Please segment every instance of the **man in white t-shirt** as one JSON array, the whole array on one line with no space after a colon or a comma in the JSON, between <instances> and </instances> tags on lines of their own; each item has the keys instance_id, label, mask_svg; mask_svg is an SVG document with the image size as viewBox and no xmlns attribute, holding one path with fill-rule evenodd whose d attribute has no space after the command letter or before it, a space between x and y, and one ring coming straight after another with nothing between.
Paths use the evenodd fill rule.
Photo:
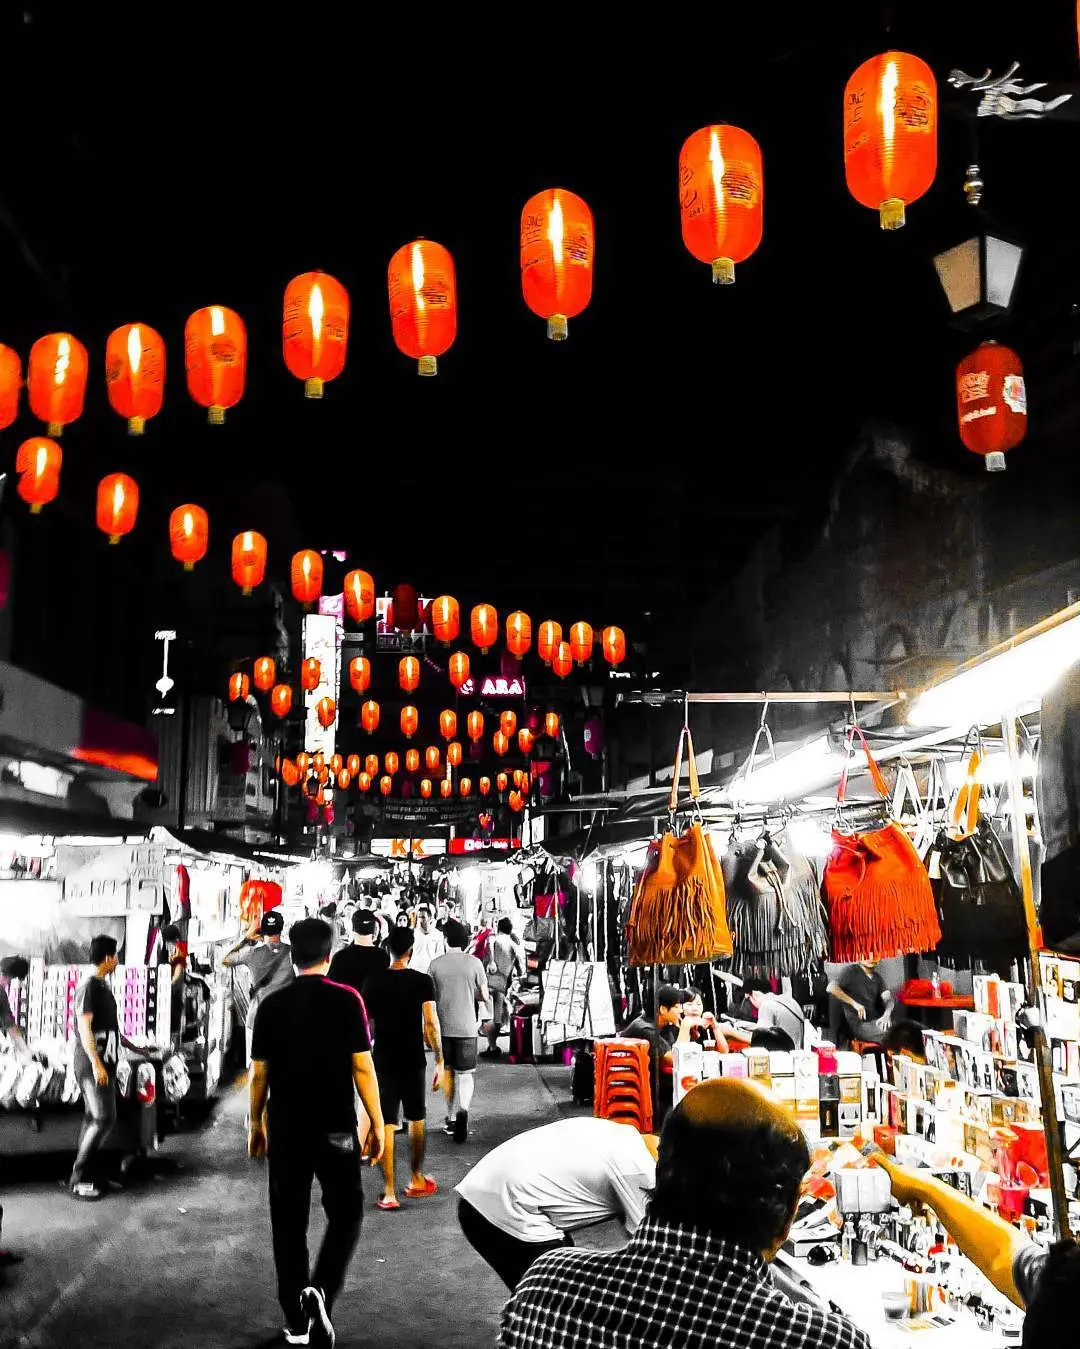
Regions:
<instances>
[{"instance_id":1,"label":"man in white t-shirt","mask_svg":"<svg viewBox=\"0 0 1080 1349\"><path fill-rule=\"evenodd\" d=\"M414 945L410 968L421 973L428 973L433 960L446 953L447 945L443 935L434 925L432 911L428 905L422 904L417 907L416 927L414 931Z\"/></svg>"},{"instance_id":2,"label":"man in white t-shirt","mask_svg":"<svg viewBox=\"0 0 1080 1349\"><path fill-rule=\"evenodd\" d=\"M586 1117L563 1120L517 1135L482 1158L457 1187L460 1226L469 1242L513 1291L534 1260L547 1251L572 1243L572 1230L621 1217L629 1236L638 1228L655 1181L656 1135L641 1135L632 1126L598 1118Z\"/></svg>"}]
</instances>

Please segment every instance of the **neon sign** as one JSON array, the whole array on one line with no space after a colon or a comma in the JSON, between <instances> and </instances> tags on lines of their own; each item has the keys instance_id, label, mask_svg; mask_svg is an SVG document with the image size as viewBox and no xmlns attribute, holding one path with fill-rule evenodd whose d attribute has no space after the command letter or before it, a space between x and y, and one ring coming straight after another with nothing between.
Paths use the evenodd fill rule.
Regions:
<instances>
[{"instance_id":1,"label":"neon sign","mask_svg":"<svg viewBox=\"0 0 1080 1349\"><path fill-rule=\"evenodd\" d=\"M500 676L496 677L487 676L483 679L480 689L480 697L525 697L525 681L520 677L516 676L510 679ZM460 692L465 696L473 696L476 692L476 681L472 677L462 684Z\"/></svg>"}]
</instances>

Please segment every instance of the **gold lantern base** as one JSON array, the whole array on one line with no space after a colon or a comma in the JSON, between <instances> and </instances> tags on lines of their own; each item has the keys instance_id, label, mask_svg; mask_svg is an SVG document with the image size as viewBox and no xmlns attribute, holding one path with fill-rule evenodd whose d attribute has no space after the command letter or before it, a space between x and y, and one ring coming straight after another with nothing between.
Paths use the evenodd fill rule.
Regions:
<instances>
[{"instance_id":1,"label":"gold lantern base","mask_svg":"<svg viewBox=\"0 0 1080 1349\"><path fill-rule=\"evenodd\" d=\"M989 452L985 457L985 466L987 472L1002 472L1006 470L1006 460L1003 451Z\"/></svg>"},{"instance_id":2,"label":"gold lantern base","mask_svg":"<svg viewBox=\"0 0 1080 1349\"><path fill-rule=\"evenodd\" d=\"M714 284L726 285L735 284L735 264L733 259L722 257L713 260L711 265L712 273L712 280Z\"/></svg>"},{"instance_id":3,"label":"gold lantern base","mask_svg":"<svg viewBox=\"0 0 1080 1349\"><path fill-rule=\"evenodd\" d=\"M42 514L42 503L36 502L30 505L30 513L34 515Z\"/></svg>"},{"instance_id":4,"label":"gold lantern base","mask_svg":"<svg viewBox=\"0 0 1080 1349\"><path fill-rule=\"evenodd\" d=\"M554 314L547 319L547 338L554 342L567 340L568 334L568 318L561 314Z\"/></svg>"},{"instance_id":5,"label":"gold lantern base","mask_svg":"<svg viewBox=\"0 0 1080 1349\"><path fill-rule=\"evenodd\" d=\"M211 404L208 408L207 420L210 425L219 425L224 424L226 410L224 406Z\"/></svg>"},{"instance_id":6,"label":"gold lantern base","mask_svg":"<svg viewBox=\"0 0 1080 1349\"><path fill-rule=\"evenodd\" d=\"M324 380L319 377L311 377L304 380L304 395L306 399L320 399L323 397L324 385Z\"/></svg>"},{"instance_id":7,"label":"gold lantern base","mask_svg":"<svg viewBox=\"0 0 1080 1349\"><path fill-rule=\"evenodd\" d=\"M884 230L893 230L901 228L905 225L905 205L903 200L899 198L890 198L882 202L879 206L880 227Z\"/></svg>"},{"instance_id":8,"label":"gold lantern base","mask_svg":"<svg viewBox=\"0 0 1080 1349\"><path fill-rule=\"evenodd\" d=\"M137 436L144 434L145 428L145 418L140 416L135 416L128 419L128 435Z\"/></svg>"},{"instance_id":9,"label":"gold lantern base","mask_svg":"<svg viewBox=\"0 0 1080 1349\"><path fill-rule=\"evenodd\" d=\"M195 563L190 561L183 564L183 570L186 572L193 572L195 568Z\"/></svg>"},{"instance_id":10,"label":"gold lantern base","mask_svg":"<svg viewBox=\"0 0 1080 1349\"><path fill-rule=\"evenodd\" d=\"M437 360L436 356L428 355L420 357L418 361L418 374L422 376L434 376L438 374Z\"/></svg>"},{"instance_id":11,"label":"gold lantern base","mask_svg":"<svg viewBox=\"0 0 1080 1349\"><path fill-rule=\"evenodd\" d=\"M54 438L61 436L63 429L63 424L55 421L48 421L46 429L48 436Z\"/></svg>"},{"instance_id":12,"label":"gold lantern base","mask_svg":"<svg viewBox=\"0 0 1080 1349\"><path fill-rule=\"evenodd\" d=\"M113 534L108 537L108 545L113 546L118 545L121 541L122 536L118 534Z\"/></svg>"}]
</instances>

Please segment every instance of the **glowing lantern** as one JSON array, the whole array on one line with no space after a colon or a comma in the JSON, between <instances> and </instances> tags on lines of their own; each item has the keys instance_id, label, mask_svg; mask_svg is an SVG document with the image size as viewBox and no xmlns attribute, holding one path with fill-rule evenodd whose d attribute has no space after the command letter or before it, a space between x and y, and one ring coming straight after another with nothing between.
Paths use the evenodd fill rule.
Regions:
<instances>
[{"instance_id":1,"label":"glowing lantern","mask_svg":"<svg viewBox=\"0 0 1080 1349\"><path fill-rule=\"evenodd\" d=\"M323 728L328 728L334 724L337 713L335 700L329 696L325 696L318 701L316 708L318 719Z\"/></svg>"},{"instance_id":2,"label":"glowing lantern","mask_svg":"<svg viewBox=\"0 0 1080 1349\"><path fill-rule=\"evenodd\" d=\"M533 732L526 727L522 727L518 733L518 742L520 753L527 755L531 752L534 742Z\"/></svg>"},{"instance_id":3,"label":"glowing lantern","mask_svg":"<svg viewBox=\"0 0 1080 1349\"><path fill-rule=\"evenodd\" d=\"M321 773L326 768L326 758L324 752L318 751L313 755L312 762L316 771Z\"/></svg>"},{"instance_id":4,"label":"glowing lantern","mask_svg":"<svg viewBox=\"0 0 1080 1349\"><path fill-rule=\"evenodd\" d=\"M398 754L393 751L388 751L384 757L384 765L386 774L395 775L399 770L400 762Z\"/></svg>"},{"instance_id":5,"label":"glowing lantern","mask_svg":"<svg viewBox=\"0 0 1080 1349\"><path fill-rule=\"evenodd\" d=\"M115 329L107 338L105 358L105 376L109 401L114 411L127 419L129 435L142 435L146 420L160 413L163 399L165 372L165 343L153 328L143 324L129 324Z\"/></svg>"},{"instance_id":6,"label":"glowing lantern","mask_svg":"<svg viewBox=\"0 0 1080 1349\"><path fill-rule=\"evenodd\" d=\"M427 376L437 375L437 358L450 348L456 336L457 318L456 278L452 256L446 248L435 242L419 239L398 249L391 259L388 270L388 290L393 339L400 351L418 362L418 373Z\"/></svg>"},{"instance_id":7,"label":"glowing lantern","mask_svg":"<svg viewBox=\"0 0 1080 1349\"><path fill-rule=\"evenodd\" d=\"M299 781L299 771L295 763L289 760L284 760L281 769L281 777L287 787L294 787Z\"/></svg>"},{"instance_id":8,"label":"glowing lantern","mask_svg":"<svg viewBox=\"0 0 1080 1349\"><path fill-rule=\"evenodd\" d=\"M391 794L393 785L391 776L381 776L379 785L381 794L386 797Z\"/></svg>"},{"instance_id":9,"label":"glowing lantern","mask_svg":"<svg viewBox=\"0 0 1080 1349\"><path fill-rule=\"evenodd\" d=\"M679 190L682 236L687 250L700 261L711 264L713 283L734 284L735 265L753 254L762 238L763 172L761 150L753 136L738 127L722 124L700 128L683 143L679 159Z\"/></svg>"},{"instance_id":10,"label":"glowing lantern","mask_svg":"<svg viewBox=\"0 0 1080 1349\"><path fill-rule=\"evenodd\" d=\"M388 621L395 630L414 632L421 626L418 596L415 587L407 583L402 583L395 587L392 596Z\"/></svg>"},{"instance_id":11,"label":"glowing lantern","mask_svg":"<svg viewBox=\"0 0 1080 1349\"><path fill-rule=\"evenodd\" d=\"M960 439L969 450L984 457L987 471L1003 471L1005 467L1005 452L1016 446L1024 437L1027 425L1027 402L1022 363L1016 353L1007 347L986 341L960 362L957 368L957 407Z\"/></svg>"},{"instance_id":12,"label":"glowing lantern","mask_svg":"<svg viewBox=\"0 0 1080 1349\"><path fill-rule=\"evenodd\" d=\"M64 426L76 420L83 411L88 368L86 347L69 333L53 333L41 338L32 345L29 358L27 381L30 407L34 415L46 423L48 436L55 438L60 435Z\"/></svg>"},{"instance_id":13,"label":"glowing lantern","mask_svg":"<svg viewBox=\"0 0 1080 1349\"><path fill-rule=\"evenodd\" d=\"M98 528L107 535L110 544L117 544L123 536L131 532L136 522L139 503L139 489L134 480L124 473L109 474L101 480L98 487L96 516Z\"/></svg>"},{"instance_id":14,"label":"glowing lantern","mask_svg":"<svg viewBox=\"0 0 1080 1349\"><path fill-rule=\"evenodd\" d=\"M437 640L447 646L456 639L460 631L460 607L458 602L453 596L443 595L431 602L431 621L434 634Z\"/></svg>"},{"instance_id":15,"label":"glowing lantern","mask_svg":"<svg viewBox=\"0 0 1080 1349\"><path fill-rule=\"evenodd\" d=\"M459 783L459 794L463 797L467 797L471 794L472 786L471 780L467 777L462 777Z\"/></svg>"},{"instance_id":16,"label":"glowing lantern","mask_svg":"<svg viewBox=\"0 0 1080 1349\"><path fill-rule=\"evenodd\" d=\"M515 734L517 727L517 718L516 714L513 710L507 709L500 714L500 728L505 736L509 738Z\"/></svg>"},{"instance_id":17,"label":"glowing lantern","mask_svg":"<svg viewBox=\"0 0 1080 1349\"><path fill-rule=\"evenodd\" d=\"M522 769L515 769L512 774L512 779L513 783L516 788L522 788L526 781L526 776Z\"/></svg>"},{"instance_id":18,"label":"glowing lantern","mask_svg":"<svg viewBox=\"0 0 1080 1349\"><path fill-rule=\"evenodd\" d=\"M615 668L626 658L626 641L625 634L622 629L616 626L608 626L602 631L601 643L604 660Z\"/></svg>"},{"instance_id":19,"label":"glowing lantern","mask_svg":"<svg viewBox=\"0 0 1080 1349\"><path fill-rule=\"evenodd\" d=\"M399 662L399 685L406 692L413 692L418 686L420 679L420 662L415 656L405 656Z\"/></svg>"},{"instance_id":20,"label":"glowing lantern","mask_svg":"<svg viewBox=\"0 0 1080 1349\"><path fill-rule=\"evenodd\" d=\"M250 693L250 680L247 674L237 671L230 676L228 684L228 696L230 702L237 702L246 700Z\"/></svg>"},{"instance_id":21,"label":"glowing lantern","mask_svg":"<svg viewBox=\"0 0 1080 1349\"><path fill-rule=\"evenodd\" d=\"M494 732L493 741L493 745L496 755L503 756L509 751L509 740L506 734L501 730Z\"/></svg>"},{"instance_id":22,"label":"glowing lantern","mask_svg":"<svg viewBox=\"0 0 1080 1349\"><path fill-rule=\"evenodd\" d=\"M478 784L479 794L486 797L491 792L491 779L487 776L481 776Z\"/></svg>"},{"instance_id":23,"label":"glowing lantern","mask_svg":"<svg viewBox=\"0 0 1080 1349\"><path fill-rule=\"evenodd\" d=\"M450 742L447 747L446 757L449 764L454 767L458 767L462 764L463 752L461 743L455 740Z\"/></svg>"},{"instance_id":24,"label":"glowing lantern","mask_svg":"<svg viewBox=\"0 0 1080 1349\"><path fill-rule=\"evenodd\" d=\"M19 447L16 457L16 471L20 474L17 488L19 496L29 504L31 513L38 514L44 505L54 500L58 494L62 454L61 448L54 440L43 437L33 437L23 442Z\"/></svg>"},{"instance_id":25,"label":"glowing lantern","mask_svg":"<svg viewBox=\"0 0 1080 1349\"><path fill-rule=\"evenodd\" d=\"M545 734L550 738L557 739L559 735L560 727L560 719L557 713L551 711L545 714L544 723Z\"/></svg>"},{"instance_id":26,"label":"glowing lantern","mask_svg":"<svg viewBox=\"0 0 1080 1349\"><path fill-rule=\"evenodd\" d=\"M294 554L291 561L290 571L291 587L294 598L308 609L321 597L324 568L321 555L314 550L304 549Z\"/></svg>"},{"instance_id":27,"label":"glowing lantern","mask_svg":"<svg viewBox=\"0 0 1080 1349\"><path fill-rule=\"evenodd\" d=\"M310 692L317 688L321 680L321 664L318 658L308 657L303 662L301 668L301 685L304 690Z\"/></svg>"},{"instance_id":28,"label":"glowing lantern","mask_svg":"<svg viewBox=\"0 0 1080 1349\"><path fill-rule=\"evenodd\" d=\"M440 713L439 722L440 732L445 740L449 741L456 735L457 729L457 717L456 712L451 709L445 709Z\"/></svg>"},{"instance_id":29,"label":"glowing lantern","mask_svg":"<svg viewBox=\"0 0 1080 1349\"><path fill-rule=\"evenodd\" d=\"M257 690L265 692L271 689L274 684L276 676L276 665L273 658L265 656L256 659L253 669L253 681Z\"/></svg>"},{"instance_id":30,"label":"glowing lantern","mask_svg":"<svg viewBox=\"0 0 1080 1349\"><path fill-rule=\"evenodd\" d=\"M372 779L378 775L379 767L379 760L377 755L373 754L368 754L365 759L365 770Z\"/></svg>"},{"instance_id":31,"label":"glowing lantern","mask_svg":"<svg viewBox=\"0 0 1080 1349\"><path fill-rule=\"evenodd\" d=\"M506 640L508 650L518 659L523 658L530 648L532 639L532 627L529 615L521 611L515 611L508 616L506 623Z\"/></svg>"},{"instance_id":32,"label":"glowing lantern","mask_svg":"<svg viewBox=\"0 0 1080 1349\"><path fill-rule=\"evenodd\" d=\"M422 798L429 799L432 794L432 781L427 778L423 778L420 783L420 794Z\"/></svg>"},{"instance_id":33,"label":"glowing lantern","mask_svg":"<svg viewBox=\"0 0 1080 1349\"><path fill-rule=\"evenodd\" d=\"M453 785L449 779L443 779L440 783L440 795L444 798L448 798L452 795Z\"/></svg>"},{"instance_id":34,"label":"glowing lantern","mask_svg":"<svg viewBox=\"0 0 1080 1349\"><path fill-rule=\"evenodd\" d=\"M497 790L500 794L505 792L509 782L508 775L504 772L499 772L496 777L496 786Z\"/></svg>"},{"instance_id":35,"label":"glowing lantern","mask_svg":"<svg viewBox=\"0 0 1080 1349\"><path fill-rule=\"evenodd\" d=\"M592 211L578 195L561 188L552 188L535 194L524 206L520 224L520 260L523 296L530 311L547 320L547 336L552 341L566 340L568 319L575 317L585 309L591 297L595 236Z\"/></svg>"},{"instance_id":36,"label":"glowing lantern","mask_svg":"<svg viewBox=\"0 0 1080 1349\"><path fill-rule=\"evenodd\" d=\"M363 693L370 687L371 677L371 661L365 657L355 657L350 661L348 669L351 688L358 693Z\"/></svg>"},{"instance_id":37,"label":"glowing lantern","mask_svg":"<svg viewBox=\"0 0 1080 1349\"><path fill-rule=\"evenodd\" d=\"M425 751L425 764L430 772L434 773L438 772L440 764L440 750L438 746L434 745L429 745Z\"/></svg>"},{"instance_id":38,"label":"glowing lantern","mask_svg":"<svg viewBox=\"0 0 1080 1349\"><path fill-rule=\"evenodd\" d=\"M418 772L420 767L420 756L419 751L415 748L411 748L406 751L405 760L405 767L408 772L414 774Z\"/></svg>"},{"instance_id":39,"label":"glowing lantern","mask_svg":"<svg viewBox=\"0 0 1080 1349\"><path fill-rule=\"evenodd\" d=\"M477 742L483 737L484 729L484 716L480 711L474 710L469 713L467 719L467 732L469 737L473 742Z\"/></svg>"},{"instance_id":40,"label":"glowing lantern","mask_svg":"<svg viewBox=\"0 0 1080 1349\"><path fill-rule=\"evenodd\" d=\"M340 789L345 790L349 788L351 781L351 775L347 769L341 768L337 774L337 784Z\"/></svg>"},{"instance_id":41,"label":"glowing lantern","mask_svg":"<svg viewBox=\"0 0 1080 1349\"><path fill-rule=\"evenodd\" d=\"M291 710L293 696L291 687L286 684L276 684L271 693L271 711L279 718L285 718Z\"/></svg>"},{"instance_id":42,"label":"glowing lantern","mask_svg":"<svg viewBox=\"0 0 1080 1349\"><path fill-rule=\"evenodd\" d=\"M22 384L22 369L21 360L17 352L10 347L0 344L0 430L5 429L13 424L18 414L19 400Z\"/></svg>"},{"instance_id":43,"label":"glowing lantern","mask_svg":"<svg viewBox=\"0 0 1080 1349\"><path fill-rule=\"evenodd\" d=\"M358 754L350 754L346 761L346 766L350 774L353 778L357 777L361 770L361 760Z\"/></svg>"},{"instance_id":44,"label":"glowing lantern","mask_svg":"<svg viewBox=\"0 0 1080 1349\"><path fill-rule=\"evenodd\" d=\"M336 775L343 768L343 761L342 757L339 753L335 753L330 759L328 765L331 773Z\"/></svg>"},{"instance_id":45,"label":"glowing lantern","mask_svg":"<svg viewBox=\"0 0 1080 1349\"><path fill-rule=\"evenodd\" d=\"M515 790L509 794L508 801L511 810L516 813L520 813L524 807L524 799L519 791Z\"/></svg>"},{"instance_id":46,"label":"glowing lantern","mask_svg":"<svg viewBox=\"0 0 1080 1349\"><path fill-rule=\"evenodd\" d=\"M344 602L349 618L356 623L364 623L375 613L375 587L373 578L365 571L357 569L347 573L344 580Z\"/></svg>"},{"instance_id":47,"label":"glowing lantern","mask_svg":"<svg viewBox=\"0 0 1080 1349\"><path fill-rule=\"evenodd\" d=\"M360 792L366 793L370 788L373 779L373 775L366 771L361 771L357 777L357 785Z\"/></svg>"},{"instance_id":48,"label":"glowing lantern","mask_svg":"<svg viewBox=\"0 0 1080 1349\"><path fill-rule=\"evenodd\" d=\"M900 51L890 51L865 61L848 80L844 94L843 125L845 172L848 189L859 204L878 210L882 229L897 229L905 224L905 206L920 198L934 182L937 159L937 87L931 68L919 58Z\"/></svg>"},{"instance_id":49,"label":"glowing lantern","mask_svg":"<svg viewBox=\"0 0 1080 1349\"><path fill-rule=\"evenodd\" d=\"M488 604L479 604L472 609L471 616L471 634L473 642L485 653L497 642L499 625L497 612L494 607Z\"/></svg>"},{"instance_id":50,"label":"glowing lantern","mask_svg":"<svg viewBox=\"0 0 1080 1349\"><path fill-rule=\"evenodd\" d=\"M232 576L235 583L241 587L243 595L250 595L255 587L262 583L265 576L267 553L267 541L260 533L253 531L246 531L235 536L232 546Z\"/></svg>"},{"instance_id":51,"label":"glowing lantern","mask_svg":"<svg viewBox=\"0 0 1080 1349\"><path fill-rule=\"evenodd\" d=\"M346 357L350 311L348 292L343 285L327 273L314 271L297 276L289 282L284 294L282 337L285 364L292 375L304 381L304 395L310 399L322 398L324 384L342 373Z\"/></svg>"},{"instance_id":52,"label":"glowing lantern","mask_svg":"<svg viewBox=\"0 0 1080 1349\"><path fill-rule=\"evenodd\" d=\"M189 393L194 401L208 410L208 423L219 424L224 423L226 410L236 405L243 395L245 386L247 343L244 323L235 311L219 306L210 306L194 311L185 324L185 360Z\"/></svg>"},{"instance_id":53,"label":"glowing lantern","mask_svg":"<svg viewBox=\"0 0 1080 1349\"><path fill-rule=\"evenodd\" d=\"M306 774L311 764L311 755L305 751L301 751L296 757L297 768L302 772Z\"/></svg>"},{"instance_id":54,"label":"glowing lantern","mask_svg":"<svg viewBox=\"0 0 1080 1349\"><path fill-rule=\"evenodd\" d=\"M594 636L592 626L585 622L576 622L570 628L570 650L573 657L580 665L591 659L593 652Z\"/></svg>"},{"instance_id":55,"label":"glowing lantern","mask_svg":"<svg viewBox=\"0 0 1080 1349\"><path fill-rule=\"evenodd\" d=\"M561 679L566 678L571 672L573 668L573 660L569 643L562 641L558 645L552 660L552 670Z\"/></svg>"},{"instance_id":56,"label":"glowing lantern","mask_svg":"<svg viewBox=\"0 0 1080 1349\"><path fill-rule=\"evenodd\" d=\"M205 557L208 547L209 522L207 513L202 507L192 504L184 504L171 511L169 526L170 548L173 557L183 564L185 571L192 571L196 563Z\"/></svg>"},{"instance_id":57,"label":"glowing lantern","mask_svg":"<svg viewBox=\"0 0 1080 1349\"><path fill-rule=\"evenodd\" d=\"M378 702L371 700L367 700L361 706L361 725L366 732L373 733L378 727L380 716L380 708Z\"/></svg>"},{"instance_id":58,"label":"glowing lantern","mask_svg":"<svg viewBox=\"0 0 1080 1349\"><path fill-rule=\"evenodd\" d=\"M537 647L539 656L546 665L550 665L562 639L562 632L561 625L551 620L546 620L540 624Z\"/></svg>"},{"instance_id":59,"label":"glowing lantern","mask_svg":"<svg viewBox=\"0 0 1080 1349\"><path fill-rule=\"evenodd\" d=\"M400 713L400 725L402 733L406 738L411 738L418 728L419 715L416 707L411 705L404 705Z\"/></svg>"},{"instance_id":60,"label":"glowing lantern","mask_svg":"<svg viewBox=\"0 0 1080 1349\"><path fill-rule=\"evenodd\" d=\"M470 677L470 658L465 652L455 652L450 658L448 670L450 683L456 689L460 690Z\"/></svg>"}]
</instances>

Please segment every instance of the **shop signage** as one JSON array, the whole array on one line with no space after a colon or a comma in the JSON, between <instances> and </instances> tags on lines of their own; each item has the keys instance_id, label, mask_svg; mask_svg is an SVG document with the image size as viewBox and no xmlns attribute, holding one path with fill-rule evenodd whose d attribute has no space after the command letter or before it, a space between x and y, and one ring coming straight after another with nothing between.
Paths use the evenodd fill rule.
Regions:
<instances>
[{"instance_id":1,"label":"shop signage","mask_svg":"<svg viewBox=\"0 0 1080 1349\"><path fill-rule=\"evenodd\" d=\"M164 897L164 846L157 844L144 843L132 845L56 845L56 874L62 879L64 903L79 916L121 915L133 912L162 913Z\"/></svg>"},{"instance_id":2,"label":"shop signage","mask_svg":"<svg viewBox=\"0 0 1080 1349\"><path fill-rule=\"evenodd\" d=\"M371 839L371 852L373 856L386 857L394 859L408 859L417 860L447 853L447 840L443 838L395 838L393 839Z\"/></svg>"},{"instance_id":3,"label":"shop signage","mask_svg":"<svg viewBox=\"0 0 1080 1349\"><path fill-rule=\"evenodd\" d=\"M481 854L487 852L507 852L521 848L521 837L516 838L494 838L488 839L456 838L449 840L448 851L451 855L466 855Z\"/></svg>"},{"instance_id":4,"label":"shop signage","mask_svg":"<svg viewBox=\"0 0 1080 1349\"><path fill-rule=\"evenodd\" d=\"M484 676L479 691L481 697L525 697L525 682L522 677L516 676L509 679L503 676ZM476 694L476 681L471 678L464 682L460 691L463 696L472 696Z\"/></svg>"},{"instance_id":5,"label":"shop signage","mask_svg":"<svg viewBox=\"0 0 1080 1349\"><path fill-rule=\"evenodd\" d=\"M382 821L385 826L391 826L397 836L410 832L425 836L437 826L460 825L474 822L478 808L476 801L467 799L426 800L422 798L392 799L384 801ZM399 828L413 825L428 826L410 831Z\"/></svg>"}]
</instances>

